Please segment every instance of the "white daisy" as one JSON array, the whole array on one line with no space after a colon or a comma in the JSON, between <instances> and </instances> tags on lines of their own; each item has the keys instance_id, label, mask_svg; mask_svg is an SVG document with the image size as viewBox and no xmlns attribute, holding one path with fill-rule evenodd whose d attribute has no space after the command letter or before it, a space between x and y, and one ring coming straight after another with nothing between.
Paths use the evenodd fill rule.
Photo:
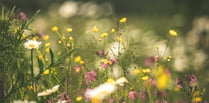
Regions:
<instances>
[{"instance_id":1,"label":"white daisy","mask_svg":"<svg viewBox=\"0 0 209 103\"><path fill-rule=\"evenodd\" d=\"M38 49L40 44L42 43L35 40L29 40L24 43L24 47L28 49Z\"/></svg>"},{"instance_id":2,"label":"white daisy","mask_svg":"<svg viewBox=\"0 0 209 103\"><path fill-rule=\"evenodd\" d=\"M36 96L47 96L55 92L59 89L59 85L56 85L50 89L48 89L37 94L39 95Z\"/></svg>"},{"instance_id":3,"label":"white daisy","mask_svg":"<svg viewBox=\"0 0 209 103\"><path fill-rule=\"evenodd\" d=\"M98 99L96 100L101 101L111 94L115 91L116 91L118 85L122 86L125 84L123 83L128 83L127 79L124 77L122 77L115 81L111 79L112 80L109 80L106 82L92 89L87 89L86 93L85 94L86 97L92 100L94 99Z\"/></svg>"}]
</instances>

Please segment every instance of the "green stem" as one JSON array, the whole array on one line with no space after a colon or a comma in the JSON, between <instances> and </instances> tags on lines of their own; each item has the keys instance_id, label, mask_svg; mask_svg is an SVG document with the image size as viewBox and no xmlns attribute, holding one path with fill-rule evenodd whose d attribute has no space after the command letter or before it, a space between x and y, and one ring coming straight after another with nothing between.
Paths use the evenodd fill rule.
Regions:
<instances>
[{"instance_id":1,"label":"green stem","mask_svg":"<svg viewBox=\"0 0 209 103\"><path fill-rule=\"evenodd\" d=\"M61 33L57 31L56 33L62 42L64 47L67 52L68 52L68 47L67 49L66 43L63 39L61 34L59 34Z\"/></svg>"},{"instance_id":2,"label":"green stem","mask_svg":"<svg viewBox=\"0 0 209 103\"><path fill-rule=\"evenodd\" d=\"M31 68L30 66L31 72L31 78L35 77L34 76L33 69L33 49L31 49Z\"/></svg>"},{"instance_id":3,"label":"green stem","mask_svg":"<svg viewBox=\"0 0 209 103\"><path fill-rule=\"evenodd\" d=\"M56 79L59 84L61 83L57 76L54 74L51 75Z\"/></svg>"},{"instance_id":4,"label":"green stem","mask_svg":"<svg viewBox=\"0 0 209 103\"><path fill-rule=\"evenodd\" d=\"M153 103L152 98L150 87L150 83L147 88L148 95L149 101L149 103Z\"/></svg>"}]
</instances>

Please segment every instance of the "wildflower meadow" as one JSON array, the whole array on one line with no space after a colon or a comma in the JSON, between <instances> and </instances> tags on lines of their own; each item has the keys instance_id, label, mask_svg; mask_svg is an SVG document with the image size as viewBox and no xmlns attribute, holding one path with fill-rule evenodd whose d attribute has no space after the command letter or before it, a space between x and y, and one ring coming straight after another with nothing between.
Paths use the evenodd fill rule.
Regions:
<instances>
[{"instance_id":1,"label":"wildflower meadow","mask_svg":"<svg viewBox=\"0 0 209 103\"><path fill-rule=\"evenodd\" d=\"M158 35L158 33L151 30L144 29L137 27L138 21L128 15L117 15L109 3L98 4L93 2L80 2L76 1L66 1L59 5L54 3L46 12L40 8L35 11L28 14L21 8L15 6L9 7L5 5L1 4L0 22L0 103L209 103L209 97L208 61L209 39L209 17L204 17L196 18L191 25L187 32L183 32L181 28L176 27L176 24L171 21L173 26L166 27L162 22L164 28L160 29L162 34Z\"/></svg>"}]
</instances>

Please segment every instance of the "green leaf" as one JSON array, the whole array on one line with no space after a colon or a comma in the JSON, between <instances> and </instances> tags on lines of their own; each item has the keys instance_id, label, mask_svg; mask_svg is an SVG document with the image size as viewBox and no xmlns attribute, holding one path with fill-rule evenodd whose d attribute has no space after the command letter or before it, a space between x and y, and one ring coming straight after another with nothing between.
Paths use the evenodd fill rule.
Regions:
<instances>
[{"instance_id":1,"label":"green leaf","mask_svg":"<svg viewBox=\"0 0 209 103\"><path fill-rule=\"evenodd\" d=\"M69 56L77 49L74 49L69 52L65 54L59 58L57 60L54 64L54 66L56 66L60 64Z\"/></svg>"},{"instance_id":2,"label":"green leaf","mask_svg":"<svg viewBox=\"0 0 209 103\"><path fill-rule=\"evenodd\" d=\"M43 71L44 66L43 65L42 61L37 57L39 69L40 69L40 73L44 72Z\"/></svg>"},{"instance_id":3,"label":"green leaf","mask_svg":"<svg viewBox=\"0 0 209 103\"><path fill-rule=\"evenodd\" d=\"M50 63L51 67L54 63L54 55L52 49L50 47L50 52L51 64Z\"/></svg>"},{"instance_id":4,"label":"green leaf","mask_svg":"<svg viewBox=\"0 0 209 103\"><path fill-rule=\"evenodd\" d=\"M49 86L47 82L45 81L47 80L42 80L42 82L44 86L44 87L49 88Z\"/></svg>"},{"instance_id":5,"label":"green leaf","mask_svg":"<svg viewBox=\"0 0 209 103\"><path fill-rule=\"evenodd\" d=\"M36 11L36 12L27 24L27 26L32 23L35 18L36 18L40 11L40 9Z\"/></svg>"}]
</instances>

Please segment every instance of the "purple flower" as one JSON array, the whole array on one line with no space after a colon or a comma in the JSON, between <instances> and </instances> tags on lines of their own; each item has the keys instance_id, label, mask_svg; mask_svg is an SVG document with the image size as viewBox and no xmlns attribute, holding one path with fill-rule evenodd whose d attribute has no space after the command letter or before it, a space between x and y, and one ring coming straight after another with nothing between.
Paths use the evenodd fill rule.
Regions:
<instances>
[{"instance_id":1,"label":"purple flower","mask_svg":"<svg viewBox=\"0 0 209 103\"><path fill-rule=\"evenodd\" d=\"M110 65L107 63L102 63L102 68L106 68L105 69Z\"/></svg>"},{"instance_id":2,"label":"purple flower","mask_svg":"<svg viewBox=\"0 0 209 103\"><path fill-rule=\"evenodd\" d=\"M119 60L116 58L111 58L108 60L112 62L112 64L118 64Z\"/></svg>"},{"instance_id":3,"label":"purple flower","mask_svg":"<svg viewBox=\"0 0 209 103\"><path fill-rule=\"evenodd\" d=\"M182 85L183 81L176 78L176 79L175 83L178 88L183 88Z\"/></svg>"},{"instance_id":4,"label":"purple flower","mask_svg":"<svg viewBox=\"0 0 209 103\"><path fill-rule=\"evenodd\" d=\"M36 34L40 37L39 38L43 39L44 35L44 33L43 32L40 32Z\"/></svg>"},{"instance_id":5,"label":"purple flower","mask_svg":"<svg viewBox=\"0 0 209 103\"><path fill-rule=\"evenodd\" d=\"M155 57L154 56L146 58L144 62L145 66L149 66L153 64L153 63L158 61L158 57Z\"/></svg>"},{"instance_id":6,"label":"purple flower","mask_svg":"<svg viewBox=\"0 0 209 103\"><path fill-rule=\"evenodd\" d=\"M92 70L92 71L86 73L85 75L85 79L87 79L87 81L91 80L89 81L93 80L92 81L96 80L96 72Z\"/></svg>"},{"instance_id":7,"label":"purple flower","mask_svg":"<svg viewBox=\"0 0 209 103\"><path fill-rule=\"evenodd\" d=\"M105 54L104 50L99 50L95 53L99 56L104 56Z\"/></svg>"},{"instance_id":8,"label":"purple flower","mask_svg":"<svg viewBox=\"0 0 209 103\"><path fill-rule=\"evenodd\" d=\"M185 78L189 81L189 85L192 86L196 81L197 77L193 74L187 74L189 75L185 75Z\"/></svg>"},{"instance_id":9,"label":"purple flower","mask_svg":"<svg viewBox=\"0 0 209 103\"><path fill-rule=\"evenodd\" d=\"M128 95L128 98L132 100L135 100L136 98L136 92L134 91L130 91Z\"/></svg>"},{"instance_id":10,"label":"purple flower","mask_svg":"<svg viewBox=\"0 0 209 103\"><path fill-rule=\"evenodd\" d=\"M27 19L27 17L25 13L24 12L20 12L19 14L18 12L18 18L21 20L26 21Z\"/></svg>"},{"instance_id":11,"label":"purple flower","mask_svg":"<svg viewBox=\"0 0 209 103\"><path fill-rule=\"evenodd\" d=\"M142 100L146 100L146 96L147 94L145 92L141 91L139 91L139 96Z\"/></svg>"},{"instance_id":12,"label":"purple flower","mask_svg":"<svg viewBox=\"0 0 209 103\"><path fill-rule=\"evenodd\" d=\"M193 73L190 78L190 86L192 86L196 81L197 78Z\"/></svg>"}]
</instances>

